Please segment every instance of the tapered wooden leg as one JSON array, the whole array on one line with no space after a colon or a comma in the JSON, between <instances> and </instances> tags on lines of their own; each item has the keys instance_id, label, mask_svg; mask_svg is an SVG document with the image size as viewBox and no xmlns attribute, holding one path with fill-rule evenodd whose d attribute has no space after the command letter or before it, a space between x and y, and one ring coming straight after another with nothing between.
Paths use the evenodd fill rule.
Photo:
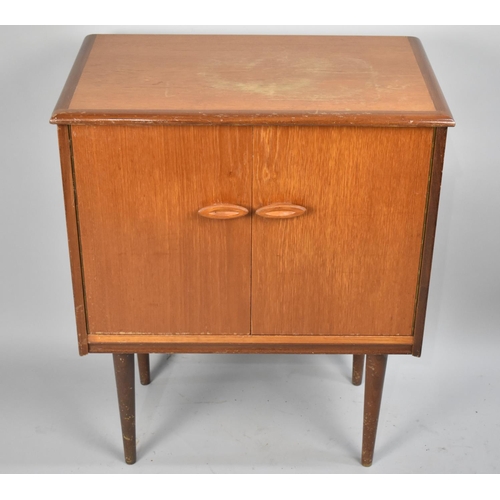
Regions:
<instances>
[{"instance_id":1,"label":"tapered wooden leg","mask_svg":"<svg viewBox=\"0 0 500 500\"><path fill-rule=\"evenodd\" d=\"M136 439L135 416L135 392L134 369L134 354L113 354L114 367L115 373L122 431L125 461L128 465L136 462Z\"/></svg>"},{"instance_id":2,"label":"tapered wooden leg","mask_svg":"<svg viewBox=\"0 0 500 500\"><path fill-rule=\"evenodd\" d=\"M363 377L363 373L365 357L364 355L354 355L353 358L352 384L357 386L361 385Z\"/></svg>"},{"instance_id":3,"label":"tapered wooden leg","mask_svg":"<svg viewBox=\"0 0 500 500\"><path fill-rule=\"evenodd\" d=\"M362 453L361 463L365 466L371 466L373 459L374 449L377 429L386 367L387 359L387 355L367 355L366 363L364 413Z\"/></svg>"},{"instance_id":4,"label":"tapered wooden leg","mask_svg":"<svg viewBox=\"0 0 500 500\"><path fill-rule=\"evenodd\" d=\"M140 378L140 382L142 385L146 385L150 384L151 380L150 375L150 361L149 354L137 354Z\"/></svg>"}]
</instances>

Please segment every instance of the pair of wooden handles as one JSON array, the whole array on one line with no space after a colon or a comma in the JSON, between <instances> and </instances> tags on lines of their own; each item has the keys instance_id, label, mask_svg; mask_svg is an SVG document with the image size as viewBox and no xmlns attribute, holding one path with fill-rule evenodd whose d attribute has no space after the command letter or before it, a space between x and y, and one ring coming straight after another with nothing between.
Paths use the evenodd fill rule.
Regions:
<instances>
[{"instance_id":1,"label":"pair of wooden handles","mask_svg":"<svg viewBox=\"0 0 500 500\"><path fill-rule=\"evenodd\" d=\"M289 203L275 203L260 208L255 211L256 215L266 218L281 219L291 218L300 216L306 213L306 208L302 206ZM250 212L244 207L232 204L217 204L201 208L198 212L199 215L207 218L216 219L232 219L245 216Z\"/></svg>"}]
</instances>

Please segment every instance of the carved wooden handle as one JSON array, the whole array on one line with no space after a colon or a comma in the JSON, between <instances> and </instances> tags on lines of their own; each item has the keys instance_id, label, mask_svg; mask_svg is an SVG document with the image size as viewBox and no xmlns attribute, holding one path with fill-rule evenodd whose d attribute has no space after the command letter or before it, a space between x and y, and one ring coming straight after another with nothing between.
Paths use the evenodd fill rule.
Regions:
<instances>
[{"instance_id":1,"label":"carved wooden handle","mask_svg":"<svg viewBox=\"0 0 500 500\"><path fill-rule=\"evenodd\" d=\"M274 203L257 209L256 214L262 217L267 218L283 219L287 218L291 218L300 216L306 213L307 209L302 206L289 203Z\"/></svg>"},{"instance_id":2,"label":"carved wooden handle","mask_svg":"<svg viewBox=\"0 0 500 500\"><path fill-rule=\"evenodd\" d=\"M214 219L231 219L240 217L244 216L248 214L248 210L241 206L230 204L221 203L201 208L198 212L198 214L204 217Z\"/></svg>"}]
</instances>

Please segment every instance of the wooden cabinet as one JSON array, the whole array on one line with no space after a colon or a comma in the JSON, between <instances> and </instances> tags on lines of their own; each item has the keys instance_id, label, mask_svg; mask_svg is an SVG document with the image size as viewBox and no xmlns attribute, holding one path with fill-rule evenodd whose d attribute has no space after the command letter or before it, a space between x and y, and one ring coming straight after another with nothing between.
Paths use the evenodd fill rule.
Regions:
<instances>
[{"instance_id":1,"label":"wooden cabinet","mask_svg":"<svg viewBox=\"0 0 500 500\"><path fill-rule=\"evenodd\" d=\"M399 37L351 37L100 35L87 37L50 121L58 125L80 354L103 352L114 353L118 390L122 413L126 460L135 461L135 428L133 422L133 353L139 353L141 380L149 381L147 353L198 352L355 354L354 382L360 382L364 354L370 366L366 387L367 398L362 463L371 464L386 356L390 354L420 354L446 133L454 123L418 39Z\"/></svg>"}]
</instances>

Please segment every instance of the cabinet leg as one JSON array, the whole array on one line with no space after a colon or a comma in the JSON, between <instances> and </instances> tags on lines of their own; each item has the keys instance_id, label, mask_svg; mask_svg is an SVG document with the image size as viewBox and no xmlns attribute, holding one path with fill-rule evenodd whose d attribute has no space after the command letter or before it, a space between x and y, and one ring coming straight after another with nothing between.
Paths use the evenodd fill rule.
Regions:
<instances>
[{"instance_id":1,"label":"cabinet leg","mask_svg":"<svg viewBox=\"0 0 500 500\"><path fill-rule=\"evenodd\" d=\"M371 466L373 459L374 449L377 429L386 367L387 359L387 355L367 355L366 363L364 413L362 453L361 462L363 466Z\"/></svg>"},{"instance_id":2,"label":"cabinet leg","mask_svg":"<svg viewBox=\"0 0 500 500\"><path fill-rule=\"evenodd\" d=\"M352 384L357 386L361 385L363 377L363 371L364 367L365 355L354 355L353 358Z\"/></svg>"},{"instance_id":3,"label":"cabinet leg","mask_svg":"<svg viewBox=\"0 0 500 500\"><path fill-rule=\"evenodd\" d=\"M134 369L134 354L113 354L113 358L119 405L125 460L126 464L132 464L136 462L136 439L135 416L135 392Z\"/></svg>"},{"instance_id":4,"label":"cabinet leg","mask_svg":"<svg viewBox=\"0 0 500 500\"><path fill-rule=\"evenodd\" d=\"M143 385L149 385L151 381L150 374L150 361L149 354L137 354L139 371L140 379L140 383Z\"/></svg>"}]
</instances>

